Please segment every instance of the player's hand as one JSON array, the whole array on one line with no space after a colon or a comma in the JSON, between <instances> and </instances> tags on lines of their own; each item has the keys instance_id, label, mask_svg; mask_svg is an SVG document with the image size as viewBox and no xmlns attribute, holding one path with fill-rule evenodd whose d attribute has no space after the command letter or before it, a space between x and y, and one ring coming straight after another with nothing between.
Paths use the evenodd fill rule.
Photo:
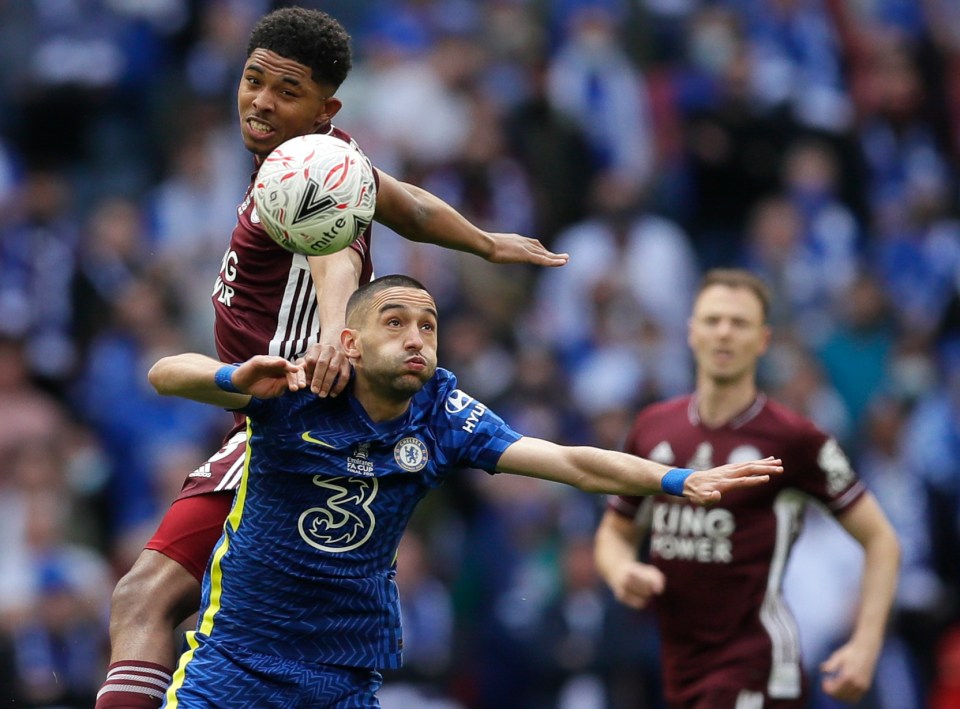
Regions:
<instances>
[{"instance_id":1,"label":"player's hand","mask_svg":"<svg viewBox=\"0 0 960 709\"><path fill-rule=\"evenodd\" d=\"M525 263L540 266L556 267L565 265L569 259L569 254L559 254L549 251L539 240L516 234L498 233L489 234L493 239L493 248L487 260L491 262L500 264Z\"/></svg>"},{"instance_id":2,"label":"player's hand","mask_svg":"<svg viewBox=\"0 0 960 709\"><path fill-rule=\"evenodd\" d=\"M349 381L350 373L350 362L341 348L338 340L337 344L325 343L312 344L298 362L302 364L305 372L305 376L310 380L311 391L321 397L335 397L343 391Z\"/></svg>"},{"instance_id":3,"label":"player's hand","mask_svg":"<svg viewBox=\"0 0 960 709\"><path fill-rule=\"evenodd\" d=\"M852 643L848 643L838 649L825 661L819 666L824 675L821 684L824 692L830 696L845 702L856 702L863 697L871 685L875 668L877 653L867 649L859 648Z\"/></svg>"},{"instance_id":4,"label":"player's hand","mask_svg":"<svg viewBox=\"0 0 960 709\"><path fill-rule=\"evenodd\" d=\"M239 391L263 399L279 397L288 391L296 391L306 385L306 379L302 366L292 363L281 357L258 355L239 366L232 376L232 381Z\"/></svg>"},{"instance_id":5,"label":"player's hand","mask_svg":"<svg viewBox=\"0 0 960 709\"><path fill-rule=\"evenodd\" d=\"M644 609L652 598L663 593L666 583L664 574L654 566L637 562L631 562L620 567L610 584L611 589L615 596L621 603L636 609Z\"/></svg>"},{"instance_id":6,"label":"player's hand","mask_svg":"<svg viewBox=\"0 0 960 709\"><path fill-rule=\"evenodd\" d=\"M783 473L782 461L778 458L768 457L761 460L729 464L692 473L684 482L684 496L697 504L705 505L717 502L721 499L723 493L733 489L750 487L768 482L770 475Z\"/></svg>"}]
</instances>

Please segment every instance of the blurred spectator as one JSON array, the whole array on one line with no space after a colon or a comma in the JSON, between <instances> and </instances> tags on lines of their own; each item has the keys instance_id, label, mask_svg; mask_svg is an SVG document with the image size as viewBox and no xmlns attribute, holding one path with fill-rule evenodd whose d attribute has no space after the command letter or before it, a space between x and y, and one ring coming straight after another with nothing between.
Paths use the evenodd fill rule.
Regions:
<instances>
[{"instance_id":1,"label":"blurred spectator","mask_svg":"<svg viewBox=\"0 0 960 709\"><path fill-rule=\"evenodd\" d=\"M137 279L129 283L114 302L111 326L98 336L91 346L87 366L80 379L76 394L76 404L96 431L112 462L109 489L112 518L110 528L121 549L125 535L140 532L140 525L154 517L160 503L156 496L156 466L165 447L191 444L212 445L226 427L228 414L184 400L160 398L151 390L146 378L147 369L161 356L185 350L182 333L175 327L163 293L157 284L145 279Z\"/></svg>"},{"instance_id":2,"label":"blurred spectator","mask_svg":"<svg viewBox=\"0 0 960 709\"><path fill-rule=\"evenodd\" d=\"M931 182L922 182L910 185L902 198L888 202L876 210L875 239L871 262L889 295L901 326L906 331L922 337L930 337L945 315L960 269L960 221L954 213L953 195L950 190L950 181L937 179Z\"/></svg>"},{"instance_id":3,"label":"blurred spectator","mask_svg":"<svg viewBox=\"0 0 960 709\"><path fill-rule=\"evenodd\" d=\"M619 342L634 342L642 333L644 320L649 319L661 334L668 348L684 342L686 314L697 275L697 264L687 236L674 222L645 211L643 188L619 174L605 173L596 180L591 189L594 216L565 230L557 239L555 249L570 254L571 260L565 268L543 273L538 283L537 308L541 336L561 353L565 365L575 371L578 364L607 338ZM667 385L674 392L676 381L672 378Z\"/></svg>"},{"instance_id":4,"label":"blurred spectator","mask_svg":"<svg viewBox=\"0 0 960 709\"><path fill-rule=\"evenodd\" d=\"M732 0L732 4L746 20L746 35L754 57L752 82L758 98L765 106L772 108L785 106L802 126L839 133L851 124L853 112L842 69L840 44L830 15L821 0Z\"/></svg>"},{"instance_id":5,"label":"blurred spectator","mask_svg":"<svg viewBox=\"0 0 960 709\"><path fill-rule=\"evenodd\" d=\"M834 312L856 277L860 262L858 226L852 213L838 200L836 192L837 161L827 144L802 140L791 145L784 162L784 194L768 197L758 203L751 216L747 232L746 265L770 282L778 299L773 322L782 322L786 314L808 345L816 345L827 335L835 318Z\"/></svg>"},{"instance_id":6,"label":"blurred spectator","mask_svg":"<svg viewBox=\"0 0 960 709\"><path fill-rule=\"evenodd\" d=\"M32 384L26 358L25 347L22 341L0 334L0 460L4 459L17 446L33 440L51 440L61 431L67 417L66 412L55 398Z\"/></svg>"},{"instance_id":7,"label":"blurred spectator","mask_svg":"<svg viewBox=\"0 0 960 709\"><path fill-rule=\"evenodd\" d=\"M0 331L8 335L23 338L30 373L52 383L63 383L77 365L75 344L71 338L72 312L70 289L78 255L80 236L70 183L64 173L55 169L33 168L25 177L15 204L15 218L7 225L0 225Z\"/></svg>"},{"instance_id":8,"label":"blurred spectator","mask_svg":"<svg viewBox=\"0 0 960 709\"><path fill-rule=\"evenodd\" d=\"M933 559L937 571L950 590L953 600L949 612L955 616L958 610L957 595L960 584L960 557L955 553L960 535L960 363L954 359L944 358L942 385L931 390L919 400L906 425L903 446L920 480L928 491L929 517L933 538Z\"/></svg>"},{"instance_id":9,"label":"blurred spectator","mask_svg":"<svg viewBox=\"0 0 960 709\"><path fill-rule=\"evenodd\" d=\"M822 366L814 355L797 342L789 338L775 338L761 367L761 375L771 394L772 398L807 417L823 430L828 432L840 441L844 449L856 450L859 441L852 435L852 422L844 402L835 388L827 379Z\"/></svg>"},{"instance_id":10,"label":"blurred spectator","mask_svg":"<svg viewBox=\"0 0 960 709\"><path fill-rule=\"evenodd\" d=\"M875 278L862 273L852 285L843 302L840 318L834 331L817 349L816 353L830 380L843 399L853 421L862 424L870 401L875 392L881 391L889 375L897 333L891 314L889 300Z\"/></svg>"},{"instance_id":11,"label":"blurred spectator","mask_svg":"<svg viewBox=\"0 0 960 709\"><path fill-rule=\"evenodd\" d=\"M258 18L270 9L268 0L208 0L199 4L198 35L189 47L184 63L184 73L192 95L208 99L217 99L232 106L236 89L236 73L246 59L246 46L250 31Z\"/></svg>"},{"instance_id":12,"label":"blurred spectator","mask_svg":"<svg viewBox=\"0 0 960 709\"><path fill-rule=\"evenodd\" d=\"M385 709L416 705L425 709L454 709L454 703L442 702L439 690L447 686L452 668L453 652L453 602L449 591L431 568L430 553L425 539L416 530L408 529L400 544L397 555L397 583L400 594L404 639L404 663L402 669L387 674L379 698Z\"/></svg>"},{"instance_id":13,"label":"blurred spectator","mask_svg":"<svg viewBox=\"0 0 960 709\"><path fill-rule=\"evenodd\" d=\"M94 339L110 326L110 319L104 313L110 313L133 282L145 274L151 261L146 239L146 223L139 203L128 198L114 197L104 199L93 204L83 232L77 271L72 286L74 335L85 356Z\"/></svg>"},{"instance_id":14,"label":"blurred spectator","mask_svg":"<svg viewBox=\"0 0 960 709\"><path fill-rule=\"evenodd\" d=\"M600 170L621 175L624 179L639 183L648 181L656 166L647 94L643 76L632 63L618 42L616 13L603 3L585 3L571 12L566 25L567 35L549 65L547 83L548 98L554 107L579 125L586 135L592 149L594 165Z\"/></svg>"},{"instance_id":15,"label":"blurred spectator","mask_svg":"<svg viewBox=\"0 0 960 709\"><path fill-rule=\"evenodd\" d=\"M9 480L3 495L3 526L4 552L0 557L0 620L10 642L15 677L11 688L16 698L26 706L64 706L80 709L91 705L105 667L106 631L104 620L112 582L105 559L91 548L76 544L72 538L74 515L62 458L55 437L22 445L8 460Z\"/></svg>"},{"instance_id":16,"label":"blurred spectator","mask_svg":"<svg viewBox=\"0 0 960 709\"><path fill-rule=\"evenodd\" d=\"M941 127L936 122L930 109L930 97L908 45L896 36L878 32L871 35L861 110L860 140L867 174L867 193L871 209L879 215L898 203L906 203L914 191L937 185L952 177L950 168L946 162L944 149L947 144Z\"/></svg>"},{"instance_id":17,"label":"blurred spectator","mask_svg":"<svg viewBox=\"0 0 960 709\"><path fill-rule=\"evenodd\" d=\"M689 39L691 67L682 77L678 94L684 129L684 148L690 186L690 229L702 268L739 265L743 256L743 226L758 200L777 189L781 172L781 157L786 146L800 130L790 114L765 112L755 99L751 85L755 60L742 35L742 23L734 13L707 6L696 15Z\"/></svg>"},{"instance_id":18,"label":"blurred spectator","mask_svg":"<svg viewBox=\"0 0 960 709\"><path fill-rule=\"evenodd\" d=\"M929 490L924 484L904 445L904 428L910 414L906 402L890 396L876 396L871 404L858 468L896 529L902 550L901 573L892 621L892 631L898 642L890 646L887 656L888 672L878 675L878 688L888 707L922 705L924 689L933 679L936 671L934 649L945 618L944 610L949 606L945 587L937 573L931 536Z\"/></svg>"},{"instance_id":19,"label":"blurred spectator","mask_svg":"<svg viewBox=\"0 0 960 709\"><path fill-rule=\"evenodd\" d=\"M657 664L644 646L644 621L639 614L616 602L600 579L594 566L592 538L587 535L573 535L562 540L559 552L560 584L555 595L543 610L536 627L529 652L535 660L535 698L526 705L532 709L605 709L609 707L645 706L643 697L659 684Z\"/></svg>"},{"instance_id":20,"label":"blurred spectator","mask_svg":"<svg viewBox=\"0 0 960 709\"><path fill-rule=\"evenodd\" d=\"M86 179L81 183L88 197L103 191L129 191L145 188L152 177L152 141L142 139L149 126L147 116L156 73L166 66L169 39L182 29L187 18L185 0L161 0L148 4L110 0L33 0L23 3L22 34L16 41L23 51L11 69L16 84L15 103L20 119L14 130L27 156L38 159L54 159L76 169L82 166Z\"/></svg>"},{"instance_id":21,"label":"blurred spectator","mask_svg":"<svg viewBox=\"0 0 960 709\"><path fill-rule=\"evenodd\" d=\"M236 223L238 196L244 194L248 178L254 167L249 155L235 139L235 126L224 120L218 107L210 103L200 103L187 110L189 116L182 119L191 126L189 135L171 142L170 170L149 195L145 211L149 215L151 256L148 263L150 270L159 272L176 295L191 349L202 352L213 352L213 312L209 297L232 231ZM231 79L235 78L235 70L231 66ZM137 250L142 253L145 247L141 244Z\"/></svg>"},{"instance_id":22,"label":"blurred spectator","mask_svg":"<svg viewBox=\"0 0 960 709\"><path fill-rule=\"evenodd\" d=\"M534 233L540 240L549 245L560 230L585 217L589 198L589 186L597 172L590 154L590 148L584 131L573 118L558 110L551 104L546 92L546 68L538 64L530 68L530 94L525 100L516 105L505 121L505 130L511 153L526 167L530 177L534 214Z\"/></svg>"}]
</instances>

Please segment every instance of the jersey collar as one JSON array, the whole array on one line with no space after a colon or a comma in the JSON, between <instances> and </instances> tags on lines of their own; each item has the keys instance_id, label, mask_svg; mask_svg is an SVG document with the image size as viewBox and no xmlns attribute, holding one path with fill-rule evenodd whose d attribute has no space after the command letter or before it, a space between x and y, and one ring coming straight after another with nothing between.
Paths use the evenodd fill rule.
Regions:
<instances>
[{"instance_id":1,"label":"jersey collar","mask_svg":"<svg viewBox=\"0 0 960 709\"><path fill-rule=\"evenodd\" d=\"M762 392L759 391L753 402L743 411L730 419L724 426L734 429L739 428L755 418L761 411L764 407L767 401L767 396ZM690 398L687 411L689 423L693 426L698 426L702 424L699 414L699 398L697 394L693 394Z\"/></svg>"}]
</instances>

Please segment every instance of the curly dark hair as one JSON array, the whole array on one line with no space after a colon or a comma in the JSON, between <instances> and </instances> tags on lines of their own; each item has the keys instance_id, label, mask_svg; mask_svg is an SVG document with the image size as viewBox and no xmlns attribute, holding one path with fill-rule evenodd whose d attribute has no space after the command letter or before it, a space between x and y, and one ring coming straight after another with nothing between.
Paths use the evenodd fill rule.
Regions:
<instances>
[{"instance_id":1,"label":"curly dark hair","mask_svg":"<svg viewBox=\"0 0 960 709\"><path fill-rule=\"evenodd\" d=\"M256 49L265 49L309 67L314 81L338 88L346 78L352 66L350 35L336 19L321 11L297 7L288 7L273 11L261 18L252 30L247 50L247 57Z\"/></svg>"}]
</instances>

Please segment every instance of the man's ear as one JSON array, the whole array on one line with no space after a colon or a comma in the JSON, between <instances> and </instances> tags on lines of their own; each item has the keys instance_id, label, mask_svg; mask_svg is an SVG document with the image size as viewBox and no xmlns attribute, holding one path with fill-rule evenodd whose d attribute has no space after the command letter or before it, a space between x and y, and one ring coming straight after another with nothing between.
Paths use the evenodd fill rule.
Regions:
<instances>
[{"instance_id":1,"label":"man's ear","mask_svg":"<svg viewBox=\"0 0 960 709\"><path fill-rule=\"evenodd\" d=\"M331 97L325 100L323 105L315 118L314 127L314 131L329 124L342 107L342 103L339 98Z\"/></svg>"},{"instance_id":2,"label":"man's ear","mask_svg":"<svg viewBox=\"0 0 960 709\"><path fill-rule=\"evenodd\" d=\"M341 333L341 344L344 352L350 360L356 360L360 358L361 350L358 331L350 328L345 328Z\"/></svg>"}]
</instances>

